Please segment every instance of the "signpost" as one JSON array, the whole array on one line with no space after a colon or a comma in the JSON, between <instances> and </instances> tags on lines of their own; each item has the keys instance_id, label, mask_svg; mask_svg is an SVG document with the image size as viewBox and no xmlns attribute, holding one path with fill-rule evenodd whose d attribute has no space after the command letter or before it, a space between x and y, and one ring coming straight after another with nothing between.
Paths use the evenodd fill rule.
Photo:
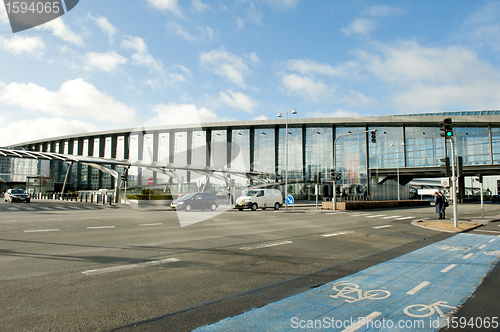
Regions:
<instances>
[{"instance_id":1,"label":"signpost","mask_svg":"<svg viewBox=\"0 0 500 332\"><path fill-rule=\"evenodd\" d=\"M293 205L294 203L294 199L292 195L288 195L286 199L286 203L288 206L291 205L294 207Z\"/></svg>"},{"instance_id":2,"label":"signpost","mask_svg":"<svg viewBox=\"0 0 500 332\"><path fill-rule=\"evenodd\" d=\"M154 179L153 178L149 178L147 181L147 183L150 187L149 194L149 209L151 205L151 191L152 191L151 187L154 183Z\"/></svg>"}]
</instances>

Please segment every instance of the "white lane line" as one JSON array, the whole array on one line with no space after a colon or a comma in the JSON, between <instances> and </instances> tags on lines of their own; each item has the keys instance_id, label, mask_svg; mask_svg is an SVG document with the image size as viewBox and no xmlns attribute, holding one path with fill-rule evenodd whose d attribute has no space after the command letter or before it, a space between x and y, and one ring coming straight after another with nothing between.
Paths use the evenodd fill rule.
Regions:
<instances>
[{"instance_id":1,"label":"white lane line","mask_svg":"<svg viewBox=\"0 0 500 332\"><path fill-rule=\"evenodd\" d=\"M394 220L403 220L415 218L415 217L410 216L408 217L397 218Z\"/></svg>"},{"instance_id":2,"label":"white lane line","mask_svg":"<svg viewBox=\"0 0 500 332\"><path fill-rule=\"evenodd\" d=\"M379 229L384 228L393 227L393 225L384 225L382 226L378 226L372 228Z\"/></svg>"},{"instance_id":3,"label":"white lane line","mask_svg":"<svg viewBox=\"0 0 500 332\"><path fill-rule=\"evenodd\" d=\"M87 229L105 229L114 228L117 226L96 226L92 227L87 227Z\"/></svg>"},{"instance_id":4,"label":"white lane line","mask_svg":"<svg viewBox=\"0 0 500 332\"><path fill-rule=\"evenodd\" d=\"M500 233L500 231L495 231L481 230L473 230L476 232L481 232L496 233Z\"/></svg>"},{"instance_id":5,"label":"white lane line","mask_svg":"<svg viewBox=\"0 0 500 332\"><path fill-rule=\"evenodd\" d=\"M478 248L479 249L483 249L488 245L483 245Z\"/></svg>"},{"instance_id":6,"label":"white lane line","mask_svg":"<svg viewBox=\"0 0 500 332\"><path fill-rule=\"evenodd\" d=\"M33 211L37 210L36 209L29 207L25 207L25 210Z\"/></svg>"},{"instance_id":7,"label":"white lane line","mask_svg":"<svg viewBox=\"0 0 500 332\"><path fill-rule=\"evenodd\" d=\"M463 259L467 259L471 257L472 255L473 257L473 253L471 253L467 254L467 255L463 257Z\"/></svg>"},{"instance_id":8,"label":"white lane line","mask_svg":"<svg viewBox=\"0 0 500 332\"><path fill-rule=\"evenodd\" d=\"M346 231L342 232L329 234L320 235L323 237L330 237L340 235L349 234L354 232L352 231Z\"/></svg>"},{"instance_id":9,"label":"white lane line","mask_svg":"<svg viewBox=\"0 0 500 332\"><path fill-rule=\"evenodd\" d=\"M452 269L458 265L456 264L452 264L450 265L444 269L439 272L443 273L446 273L450 271Z\"/></svg>"},{"instance_id":10,"label":"white lane line","mask_svg":"<svg viewBox=\"0 0 500 332\"><path fill-rule=\"evenodd\" d=\"M173 258L168 258L170 259L165 259L161 260L145 262L141 263L125 265L118 266L99 269L89 270L81 272L86 275L94 275L112 272L114 272L133 269L135 268L151 266L159 265L168 263L177 262L179 261L179 259Z\"/></svg>"},{"instance_id":11,"label":"white lane line","mask_svg":"<svg viewBox=\"0 0 500 332\"><path fill-rule=\"evenodd\" d=\"M374 215L370 216L367 216L367 218L368 218L383 217L387 215Z\"/></svg>"},{"instance_id":12,"label":"white lane line","mask_svg":"<svg viewBox=\"0 0 500 332\"><path fill-rule=\"evenodd\" d=\"M24 230L25 233L43 232L46 232L59 231L59 229L43 229L41 230Z\"/></svg>"},{"instance_id":13,"label":"white lane line","mask_svg":"<svg viewBox=\"0 0 500 332\"><path fill-rule=\"evenodd\" d=\"M344 332L353 332L367 324L382 314L381 312L374 312L369 315L368 316L359 318L359 320L347 328L341 331Z\"/></svg>"},{"instance_id":14,"label":"white lane line","mask_svg":"<svg viewBox=\"0 0 500 332\"><path fill-rule=\"evenodd\" d=\"M494 242L496 239L492 239L488 242L490 243Z\"/></svg>"},{"instance_id":15,"label":"white lane line","mask_svg":"<svg viewBox=\"0 0 500 332\"><path fill-rule=\"evenodd\" d=\"M382 218L383 219L388 219L402 217L397 215L395 216L390 216Z\"/></svg>"},{"instance_id":16,"label":"white lane line","mask_svg":"<svg viewBox=\"0 0 500 332\"><path fill-rule=\"evenodd\" d=\"M139 224L139 226L151 226L162 225L162 223L152 223L148 224Z\"/></svg>"},{"instance_id":17,"label":"white lane line","mask_svg":"<svg viewBox=\"0 0 500 332\"><path fill-rule=\"evenodd\" d=\"M409 291L408 290L407 294L412 295L413 295L431 283L427 281L426 281L424 282L423 282Z\"/></svg>"},{"instance_id":18,"label":"white lane line","mask_svg":"<svg viewBox=\"0 0 500 332\"><path fill-rule=\"evenodd\" d=\"M9 207L8 210L17 211L19 211L19 209L14 207Z\"/></svg>"},{"instance_id":19,"label":"white lane line","mask_svg":"<svg viewBox=\"0 0 500 332\"><path fill-rule=\"evenodd\" d=\"M52 208L42 207L40 207L41 209L46 210L52 210Z\"/></svg>"},{"instance_id":20,"label":"white lane line","mask_svg":"<svg viewBox=\"0 0 500 332\"><path fill-rule=\"evenodd\" d=\"M265 248L270 247L282 245L294 243L291 241L284 241L280 242L260 245L248 247L242 247L239 249L244 250L249 250Z\"/></svg>"},{"instance_id":21,"label":"white lane line","mask_svg":"<svg viewBox=\"0 0 500 332\"><path fill-rule=\"evenodd\" d=\"M330 213L325 213L328 214L334 215L337 214L345 214L349 212L328 212Z\"/></svg>"},{"instance_id":22,"label":"white lane line","mask_svg":"<svg viewBox=\"0 0 500 332\"><path fill-rule=\"evenodd\" d=\"M56 206L55 208L63 210L67 210L67 208L63 207Z\"/></svg>"}]
</instances>

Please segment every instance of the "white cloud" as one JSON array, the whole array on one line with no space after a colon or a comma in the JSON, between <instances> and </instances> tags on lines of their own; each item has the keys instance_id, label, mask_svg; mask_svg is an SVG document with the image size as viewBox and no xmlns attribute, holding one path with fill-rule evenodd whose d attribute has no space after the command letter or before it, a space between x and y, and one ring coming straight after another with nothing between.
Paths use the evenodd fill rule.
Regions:
<instances>
[{"instance_id":1,"label":"white cloud","mask_svg":"<svg viewBox=\"0 0 500 332\"><path fill-rule=\"evenodd\" d=\"M229 106L241 110L243 110L248 113L252 113L259 103L248 96L240 92L234 92L230 89L227 91L229 95L224 92L220 92L220 101Z\"/></svg>"},{"instance_id":2,"label":"white cloud","mask_svg":"<svg viewBox=\"0 0 500 332\"><path fill-rule=\"evenodd\" d=\"M367 15L375 17L394 16L399 15L405 13L405 10L402 9L394 6L388 5L371 5L366 8L363 12L366 16Z\"/></svg>"},{"instance_id":3,"label":"white cloud","mask_svg":"<svg viewBox=\"0 0 500 332\"><path fill-rule=\"evenodd\" d=\"M490 47L496 51L500 51L500 3L496 2L491 2L481 7L468 18L463 25L462 29L464 36L474 44L481 44Z\"/></svg>"},{"instance_id":4,"label":"white cloud","mask_svg":"<svg viewBox=\"0 0 500 332\"><path fill-rule=\"evenodd\" d=\"M89 12L88 17L91 19L100 27L103 32L107 34L110 41L111 43L113 40L113 38L117 31L117 30L113 25L109 23L108 19L102 16L96 17L92 16Z\"/></svg>"},{"instance_id":5,"label":"white cloud","mask_svg":"<svg viewBox=\"0 0 500 332\"><path fill-rule=\"evenodd\" d=\"M116 70L120 64L125 64L128 60L122 56L118 54L113 50L105 53L98 53L90 52L85 54L84 58L85 58L84 62L86 63L85 67L89 70L97 69L106 72L112 72Z\"/></svg>"},{"instance_id":6,"label":"white cloud","mask_svg":"<svg viewBox=\"0 0 500 332\"><path fill-rule=\"evenodd\" d=\"M122 41L121 46L125 48L132 49L136 51L132 56L133 63L138 66L142 66L150 69L157 72L162 73L164 72L163 64L160 59L155 59L149 52L146 44L143 39L139 37L127 36L127 39Z\"/></svg>"},{"instance_id":7,"label":"white cloud","mask_svg":"<svg viewBox=\"0 0 500 332\"><path fill-rule=\"evenodd\" d=\"M161 10L169 11L173 13L178 16L182 16L182 12L178 4L177 0L148 0L149 3L154 7Z\"/></svg>"},{"instance_id":8,"label":"white cloud","mask_svg":"<svg viewBox=\"0 0 500 332\"><path fill-rule=\"evenodd\" d=\"M216 116L215 112L204 107L198 108L193 104L177 104L175 103L163 104L164 103L154 106L153 111L158 114L159 118L155 119L156 125L172 125L199 124L207 122L217 122L222 120Z\"/></svg>"},{"instance_id":9,"label":"white cloud","mask_svg":"<svg viewBox=\"0 0 500 332\"><path fill-rule=\"evenodd\" d=\"M179 69L184 72L187 76L191 77L193 76L191 70L188 68L182 65L176 65L172 66L172 68L177 69Z\"/></svg>"},{"instance_id":10,"label":"white cloud","mask_svg":"<svg viewBox=\"0 0 500 332\"><path fill-rule=\"evenodd\" d=\"M171 21L166 24L166 28L174 33L190 42L200 42L209 40L210 41L215 39L215 34L213 30L209 26L203 27L199 26L195 28L196 32L194 33L189 33L186 27L179 25L176 21Z\"/></svg>"},{"instance_id":11,"label":"white cloud","mask_svg":"<svg viewBox=\"0 0 500 332\"><path fill-rule=\"evenodd\" d=\"M268 120L268 117L264 115L260 115L258 116L253 118L252 120Z\"/></svg>"},{"instance_id":12,"label":"white cloud","mask_svg":"<svg viewBox=\"0 0 500 332\"><path fill-rule=\"evenodd\" d=\"M228 79L239 86L244 87L245 85L244 77L250 73L250 69L242 57L237 56L227 51L222 47L221 49L203 53L199 56L200 65L207 68L211 71L219 75ZM254 60L257 54L255 54L249 57Z\"/></svg>"},{"instance_id":13,"label":"white cloud","mask_svg":"<svg viewBox=\"0 0 500 332\"><path fill-rule=\"evenodd\" d=\"M307 75L315 74L320 75L334 76L353 77L355 74L357 77L358 65L353 61L348 61L335 67L328 64L319 63L315 61L303 59L301 60L293 59L286 62L286 66L287 70L299 72L300 74Z\"/></svg>"},{"instance_id":14,"label":"white cloud","mask_svg":"<svg viewBox=\"0 0 500 332\"><path fill-rule=\"evenodd\" d=\"M66 25L61 17L60 17L39 26L35 27L35 29L47 30L52 31L53 35L63 40L74 44L78 46L83 46L83 40L81 36L75 34L71 29L71 28Z\"/></svg>"},{"instance_id":15,"label":"white cloud","mask_svg":"<svg viewBox=\"0 0 500 332\"><path fill-rule=\"evenodd\" d=\"M200 13L206 10L207 10L211 9L210 5L206 4L207 3L202 3L202 1L200 0L192 0L192 6L194 7L195 11L200 12Z\"/></svg>"},{"instance_id":16,"label":"white cloud","mask_svg":"<svg viewBox=\"0 0 500 332\"><path fill-rule=\"evenodd\" d=\"M0 146L6 146L18 143L41 139L61 136L79 133L93 132L97 130L96 126L93 124L75 120L67 120L60 117L48 118L43 117L39 118L15 121L9 121L0 117L0 124L2 128L0 132Z\"/></svg>"},{"instance_id":17,"label":"white cloud","mask_svg":"<svg viewBox=\"0 0 500 332\"><path fill-rule=\"evenodd\" d=\"M58 91L51 91L44 87L31 83L26 84L18 83L10 83L0 91L0 101L8 105L17 105L31 111L38 111L53 114L58 116L75 117L92 117L101 121L109 121L118 123L123 122L131 122L136 120L135 110L117 101L112 97L104 93L99 91L91 84L80 78L63 83Z\"/></svg>"},{"instance_id":18,"label":"white cloud","mask_svg":"<svg viewBox=\"0 0 500 332\"><path fill-rule=\"evenodd\" d=\"M369 19L363 18L357 18L352 21L350 25L346 28L342 28L341 31L348 36L355 35L353 34L364 35L369 34L371 31L375 29L376 25L375 21Z\"/></svg>"},{"instance_id":19,"label":"white cloud","mask_svg":"<svg viewBox=\"0 0 500 332\"><path fill-rule=\"evenodd\" d=\"M9 39L4 38L0 36L0 48L4 49L13 54L17 55L22 53L26 53L32 55L36 57L40 57L44 52L46 47L45 44L40 37L33 37L15 36Z\"/></svg>"},{"instance_id":20,"label":"white cloud","mask_svg":"<svg viewBox=\"0 0 500 332\"><path fill-rule=\"evenodd\" d=\"M285 74L282 78L282 88L284 92L290 95L298 95L309 100L316 102L328 100L332 100L335 93L335 89L322 82L316 81L312 78L300 76L295 74Z\"/></svg>"}]
</instances>

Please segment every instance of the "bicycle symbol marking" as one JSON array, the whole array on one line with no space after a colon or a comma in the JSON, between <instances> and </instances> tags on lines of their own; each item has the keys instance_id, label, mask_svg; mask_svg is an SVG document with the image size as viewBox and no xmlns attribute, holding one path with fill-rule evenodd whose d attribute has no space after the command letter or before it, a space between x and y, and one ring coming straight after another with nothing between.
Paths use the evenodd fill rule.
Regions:
<instances>
[{"instance_id":1,"label":"bicycle symbol marking","mask_svg":"<svg viewBox=\"0 0 500 332\"><path fill-rule=\"evenodd\" d=\"M468 250L472 248L470 247L455 247L447 245L436 245L436 247L437 247L444 250L456 251L463 250Z\"/></svg>"},{"instance_id":2,"label":"bicycle symbol marking","mask_svg":"<svg viewBox=\"0 0 500 332\"><path fill-rule=\"evenodd\" d=\"M496 250L498 251L487 251L483 253L487 255L500 256L500 250Z\"/></svg>"},{"instance_id":3,"label":"bicycle symbol marking","mask_svg":"<svg viewBox=\"0 0 500 332\"><path fill-rule=\"evenodd\" d=\"M371 290L363 292L363 290L359 288L359 285L353 283L345 282L338 282L333 285L333 290L339 292L335 295L330 295L330 297L335 298L340 298L338 297L346 298L345 302L352 303L366 299L371 300L377 300L384 299L390 296L391 294L390 292L382 289L378 290Z\"/></svg>"},{"instance_id":4,"label":"bicycle symbol marking","mask_svg":"<svg viewBox=\"0 0 500 332\"><path fill-rule=\"evenodd\" d=\"M445 304L449 303L445 301L438 301L429 305L419 304L407 306L404 310L405 314L412 317L427 317L433 315L436 311L441 317L445 318L447 316L443 312L439 307L445 307L454 309L458 308L451 306Z\"/></svg>"}]
</instances>

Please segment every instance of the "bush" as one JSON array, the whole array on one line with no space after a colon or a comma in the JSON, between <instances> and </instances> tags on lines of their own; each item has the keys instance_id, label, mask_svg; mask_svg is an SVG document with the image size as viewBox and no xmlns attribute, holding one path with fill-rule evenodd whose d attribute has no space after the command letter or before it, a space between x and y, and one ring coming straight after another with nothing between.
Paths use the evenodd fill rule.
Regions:
<instances>
[{"instance_id":1,"label":"bush","mask_svg":"<svg viewBox=\"0 0 500 332\"><path fill-rule=\"evenodd\" d=\"M127 194L127 199L147 200L149 200L150 199L149 192L146 194L142 194L142 191L141 194L137 195L133 194ZM151 200L172 200L172 195L168 194L156 194L152 193L151 196Z\"/></svg>"}]
</instances>

